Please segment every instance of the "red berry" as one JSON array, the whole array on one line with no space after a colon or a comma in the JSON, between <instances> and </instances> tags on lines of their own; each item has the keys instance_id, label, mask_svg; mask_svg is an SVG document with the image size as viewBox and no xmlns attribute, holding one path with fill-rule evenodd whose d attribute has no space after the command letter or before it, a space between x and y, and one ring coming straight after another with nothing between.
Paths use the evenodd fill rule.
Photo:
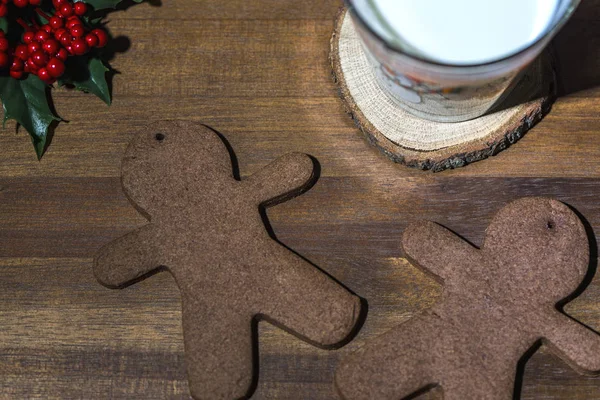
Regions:
<instances>
[{"instance_id":1,"label":"red berry","mask_svg":"<svg viewBox=\"0 0 600 400\"><path fill-rule=\"evenodd\" d=\"M41 43L42 42L43 42L49 38L49 34L45 31L40 29L35 35L35 40Z\"/></svg>"},{"instance_id":2,"label":"red berry","mask_svg":"<svg viewBox=\"0 0 600 400\"><path fill-rule=\"evenodd\" d=\"M13 0L13 3L16 7L21 8L27 7L29 4L29 0Z\"/></svg>"},{"instance_id":3,"label":"red berry","mask_svg":"<svg viewBox=\"0 0 600 400\"><path fill-rule=\"evenodd\" d=\"M91 33L85 36L85 40L89 47L92 48L97 46L99 42L98 38L95 34Z\"/></svg>"},{"instance_id":4,"label":"red berry","mask_svg":"<svg viewBox=\"0 0 600 400\"><path fill-rule=\"evenodd\" d=\"M24 63L21 59L17 58L14 58L11 66L11 70L13 70L22 71L24 67Z\"/></svg>"},{"instance_id":5,"label":"red berry","mask_svg":"<svg viewBox=\"0 0 600 400\"><path fill-rule=\"evenodd\" d=\"M56 40L52 39L49 39L43 43L42 47L45 52L49 54L54 54L59 50L60 46L60 45Z\"/></svg>"},{"instance_id":6,"label":"red berry","mask_svg":"<svg viewBox=\"0 0 600 400\"><path fill-rule=\"evenodd\" d=\"M68 56L68 52L65 48L61 48L56 54L56 58L57 58L63 62L67 60Z\"/></svg>"},{"instance_id":7,"label":"red berry","mask_svg":"<svg viewBox=\"0 0 600 400\"><path fill-rule=\"evenodd\" d=\"M63 75L65 70L65 67L64 62L57 58L51 58L46 67L51 76L57 78Z\"/></svg>"},{"instance_id":8,"label":"red berry","mask_svg":"<svg viewBox=\"0 0 600 400\"><path fill-rule=\"evenodd\" d=\"M62 46L66 47L70 45L71 45L73 39L70 34L66 33L62 35L59 40Z\"/></svg>"},{"instance_id":9,"label":"red berry","mask_svg":"<svg viewBox=\"0 0 600 400\"><path fill-rule=\"evenodd\" d=\"M70 33L75 37L81 37L85 35L85 28L82 26L84 25L75 25L70 29Z\"/></svg>"},{"instance_id":10,"label":"red berry","mask_svg":"<svg viewBox=\"0 0 600 400\"><path fill-rule=\"evenodd\" d=\"M24 71L26 72L30 72L36 74L39 69L39 67L29 60L25 63L24 67Z\"/></svg>"},{"instance_id":11,"label":"red berry","mask_svg":"<svg viewBox=\"0 0 600 400\"><path fill-rule=\"evenodd\" d=\"M5 17L8 13L8 6L7 8L6 4L0 4L0 17Z\"/></svg>"},{"instance_id":12,"label":"red berry","mask_svg":"<svg viewBox=\"0 0 600 400\"><path fill-rule=\"evenodd\" d=\"M76 16L72 16L67 19L66 24L65 23L66 28L70 29L77 25L82 25L82 21Z\"/></svg>"},{"instance_id":13,"label":"red berry","mask_svg":"<svg viewBox=\"0 0 600 400\"><path fill-rule=\"evenodd\" d=\"M45 68L40 68L37 72L37 76L43 81L46 83L50 83L51 82L53 78L50 74L48 70Z\"/></svg>"},{"instance_id":14,"label":"red berry","mask_svg":"<svg viewBox=\"0 0 600 400\"><path fill-rule=\"evenodd\" d=\"M23 71L11 70L10 71L10 76L15 79L21 79L23 76Z\"/></svg>"},{"instance_id":15,"label":"red berry","mask_svg":"<svg viewBox=\"0 0 600 400\"><path fill-rule=\"evenodd\" d=\"M79 1L81 2L76 2L74 5L74 11L76 15L81 16L82 16L87 13L87 5L83 2Z\"/></svg>"},{"instance_id":16,"label":"red berry","mask_svg":"<svg viewBox=\"0 0 600 400\"><path fill-rule=\"evenodd\" d=\"M54 30L51 25L47 24L46 24L42 26L42 30L43 30L49 34L51 34L53 31Z\"/></svg>"},{"instance_id":17,"label":"red berry","mask_svg":"<svg viewBox=\"0 0 600 400\"><path fill-rule=\"evenodd\" d=\"M17 45L14 55L18 58L24 61L28 59L29 57L29 53L26 45L20 44L22 45Z\"/></svg>"},{"instance_id":18,"label":"red berry","mask_svg":"<svg viewBox=\"0 0 600 400\"><path fill-rule=\"evenodd\" d=\"M87 44L85 40L80 38L74 39L71 45L73 54L78 55L82 55L87 53L89 49Z\"/></svg>"},{"instance_id":19,"label":"red berry","mask_svg":"<svg viewBox=\"0 0 600 400\"><path fill-rule=\"evenodd\" d=\"M58 28L54 33L54 37L58 40L60 40L62 35L68 32L65 28Z\"/></svg>"},{"instance_id":20,"label":"red berry","mask_svg":"<svg viewBox=\"0 0 600 400\"><path fill-rule=\"evenodd\" d=\"M10 60L8 54L4 52L0 52L0 68L3 68L8 66L10 62Z\"/></svg>"},{"instance_id":21,"label":"red berry","mask_svg":"<svg viewBox=\"0 0 600 400\"><path fill-rule=\"evenodd\" d=\"M64 20L61 18L57 16L52 16L49 21L49 25L55 30L63 27L64 25Z\"/></svg>"},{"instance_id":22,"label":"red berry","mask_svg":"<svg viewBox=\"0 0 600 400\"><path fill-rule=\"evenodd\" d=\"M8 51L9 47L9 43L7 39L5 37L1 37L0 40L0 51L4 52Z\"/></svg>"},{"instance_id":23,"label":"red berry","mask_svg":"<svg viewBox=\"0 0 600 400\"><path fill-rule=\"evenodd\" d=\"M53 0L52 2L55 9L59 9L62 4L64 4L66 0Z\"/></svg>"},{"instance_id":24,"label":"red berry","mask_svg":"<svg viewBox=\"0 0 600 400\"><path fill-rule=\"evenodd\" d=\"M38 6L40 5L42 0L29 0L29 4L33 6Z\"/></svg>"},{"instance_id":25,"label":"red berry","mask_svg":"<svg viewBox=\"0 0 600 400\"><path fill-rule=\"evenodd\" d=\"M73 8L71 4L67 2L65 2L60 6L59 11L59 13L64 17L69 17L73 15Z\"/></svg>"},{"instance_id":26,"label":"red berry","mask_svg":"<svg viewBox=\"0 0 600 400\"><path fill-rule=\"evenodd\" d=\"M32 42L35 38L35 33L32 31L28 31L23 34L23 39L24 43L28 44Z\"/></svg>"},{"instance_id":27,"label":"red berry","mask_svg":"<svg viewBox=\"0 0 600 400\"><path fill-rule=\"evenodd\" d=\"M33 63L39 67L45 66L48 61L48 56L42 51L38 51L34 53L33 53L30 58L33 62Z\"/></svg>"},{"instance_id":28,"label":"red berry","mask_svg":"<svg viewBox=\"0 0 600 400\"><path fill-rule=\"evenodd\" d=\"M29 54L33 54L33 53L38 51L41 49L41 45L37 42L32 42L28 44L27 47Z\"/></svg>"},{"instance_id":29,"label":"red berry","mask_svg":"<svg viewBox=\"0 0 600 400\"><path fill-rule=\"evenodd\" d=\"M108 35L105 30L99 29L95 29L90 32L92 33L98 37L98 44L97 46L101 48L105 46L107 46L106 45L108 41Z\"/></svg>"}]
</instances>

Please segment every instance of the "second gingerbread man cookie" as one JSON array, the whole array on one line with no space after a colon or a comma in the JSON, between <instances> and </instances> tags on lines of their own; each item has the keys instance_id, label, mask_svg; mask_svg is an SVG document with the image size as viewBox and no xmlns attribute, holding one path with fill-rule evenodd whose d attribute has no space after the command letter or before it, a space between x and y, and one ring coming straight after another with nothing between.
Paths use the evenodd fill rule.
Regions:
<instances>
[{"instance_id":1,"label":"second gingerbread man cookie","mask_svg":"<svg viewBox=\"0 0 600 400\"><path fill-rule=\"evenodd\" d=\"M450 231L434 223L425 222L412 225L403 233L402 244L407 258L444 284L442 299L436 306L376 339L342 362L336 373L336 385L345 400L398 400L433 385L441 385L445 400L483 399L488 400L512 400L518 360L540 339L557 355L580 371L600 372L600 336L557 310L557 304L572 294L582 282L588 270L589 260L588 239L582 224L574 212L560 202L542 198L526 198L509 204L496 215L486 232L485 240L481 249L477 249Z\"/></svg>"},{"instance_id":2,"label":"second gingerbread man cookie","mask_svg":"<svg viewBox=\"0 0 600 400\"><path fill-rule=\"evenodd\" d=\"M344 340L356 326L361 307L360 300L321 271L270 238L259 212L259 205L285 200L305 190L313 179L313 161L305 154L289 154L278 159L247 179L240 181L234 179L230 155L225 145L216 133L202 125L183 122L160 122L149 127L136 136L128 148L122 165L122 181L125 192L135 207L150 220L149 224L106 246L95 259L94 271L99 281L107 286L117 288L139 279L162 266L174 276L181 291L183 310L183 326L187 369L192 395L198 399L234 399L246 396L253 382L253 321L258 317L266 319L317 345L333 346Z\"/></svg>"}]
</instances>

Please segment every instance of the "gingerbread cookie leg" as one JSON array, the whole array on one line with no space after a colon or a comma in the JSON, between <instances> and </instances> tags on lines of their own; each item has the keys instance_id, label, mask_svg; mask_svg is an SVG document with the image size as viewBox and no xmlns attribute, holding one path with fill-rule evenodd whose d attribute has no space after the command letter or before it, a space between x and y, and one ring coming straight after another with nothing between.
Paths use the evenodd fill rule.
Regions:
<instances>
[{"instance_id":1,"label":"gingerbread cookie leg","mask_svg":"<svg viewBox=\"0 0 600 400\"><path fill-rule=\"evenodd\" d=\"M314 344L324 347L335 346L348 337L352 332L361 314L361 303L359 298L351 293L324 273L280 245L273 243L268 250L272 258L268 260L268 264L263 266L266 272L265 277L269 282L264 286L272 289L262 294L262 308L261 312L265 318L290 330Z\"/></svg>"},{"instance_id":2,"label":"gingerbread cookie leg","mask_svg":"<svg viewBox=\"0 0 600 400\"><path fill-rule=\"evenodd\" d=\"M456 375L454 380L450 381L442 387L444 400L464 400L468 399L489 400L512 400L514 397L514 378L507 382L493 381L485 379L475 370L466 370L461 373ZM466 386L464 382L470 382ZM490 367L488 364L486 368ZM499 378L495 376L494 379Z\"/></svg>"},{"instance_id":3,"label":"gingerbread cookie leg","mask_svg":"<svg viewBox=\"0 0 600 400\"><path fill-rule=\"evenodd\" d=\"M566 316L556 311L548 318L548 325L545 329L544 337L544 341L553 350L566 362L581 372L586 373L595 373L600 372L600 336L590 329Z\"/></svg>"},{"instance_id":4,"label":"gingerbread cookie leg","mask_svg":"<svg viewBox=\"0 0 600 400\"><path fill-rule=\"evenodd\" d=\"M183 308L183 325L186 367L188 375L191 395L196 399L237 399L245 397L248 393L252 386L253 374L253 357L252 314L242 315L233 310L226 310L215 304L200 304L192 299L193 294L182 294Z\"/></svg>"},{"instance_id":5,"label":"gingerbread cookie leg","mask_svg":"<svg viewBox=\"0 0 600 400\"><path fill-rule=\"evenodd\" d=\"M396 400L401 399L423 389L436 385L441 377L435 375L435 362L431 350L435 344L435 338L430 334L437 329L434 322L426 318L418 317L403 324L404 331L391 331L375 339L341 362L335 374L335 385L342 398L346 400Z\"/></svg>"},{"instance_id":6,"label":"gingerbread cookie leg","mask_svg":"<svg viewBox=\"0 0 600 400\"><path fill-rule=\"evenodd\" d=\"M259 204L282 197L293 194L307 187L314 180L314 166L312 160L308 155L300 153L291 153L280 157L245 180L242 184L253 186L254 190L255 201Z\"/></svg>"},{"instance_id":7,"label":"gingerbread cookie leg","mask_svg":"<svg viewBox=\"0 0 600 400\"><path fill-rule=\"evenodd\" d=\"M94 261L94 273L98 281L107 287L116 288L121 287L154 270L160 267L161 263L158 253L158 242L157 233L154 226L151 224L145 226L118 239L101 249Z\"/></svg>"}]
</instances>

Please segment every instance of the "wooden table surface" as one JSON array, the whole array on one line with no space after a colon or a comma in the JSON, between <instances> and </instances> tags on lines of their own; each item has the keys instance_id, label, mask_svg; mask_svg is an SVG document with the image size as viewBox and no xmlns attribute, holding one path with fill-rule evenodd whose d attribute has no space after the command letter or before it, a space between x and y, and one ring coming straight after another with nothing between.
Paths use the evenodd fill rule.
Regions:
<instances>
[{"instance_id":1,"label":"wooden table surface","mask_svg":"<svg viewBox=\"0 0 600 400\"><path fill-rule=\"evenodd\" d=\"M133 132L157 119L188 119L204 122L224 134L237 153L242 177L247 176L285 152L300 151L314 155L321 165L321 177L312 190L298 198L267 210L278 239L339 279L369 303L369 315L357 339L338 351L319 350L264 322L260 324L260 375L255 399L336 399L332 375L341 357L431 305L440 297L440 287L405 261L399 245L400 234L407 224L420 218L438 221L479 245L492 215L508 201L530 195L553 196L576 208L600 233L600 102L600 24L600 0L587 0L557 40L561 95L549 116L512 148L491 159L457 170L434 174L396 166L367 144L344 111L331 78L328 62L329 41L340 0L287 1L283 0L163 0L162 4L145 3L110 15L110 28L127 50L116 55L112 65L122 73L114 78L114 105L109 108L94 96L58 89L54 100L59 115L72 122L60 124L46 157L38 163L25 131L16 132L12 122L0 135L0 399L56 398L71 399L189 399L185 375L179 292L171 276L164 273L123 290L107 290L96 282L91 272L92 257L102 245L146 223L122 194L119 177L120 160ZM542 348L525 365L521 399L600 399L600 377L581 376ZM600 278L596 278L581 296L566 306L566 313L600 331ZM441 398L439 391L423 398Z\"/></svg>"}]
</instances>

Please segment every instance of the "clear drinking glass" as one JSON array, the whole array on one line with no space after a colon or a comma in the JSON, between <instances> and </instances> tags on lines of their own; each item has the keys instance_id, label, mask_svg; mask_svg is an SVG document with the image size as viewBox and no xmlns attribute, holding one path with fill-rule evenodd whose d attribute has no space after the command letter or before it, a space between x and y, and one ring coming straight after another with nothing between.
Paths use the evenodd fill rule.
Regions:
<instances>
[{"instance_id":1,"label":"clear drinking glass","mask_svg":"<svg viewBox=\"0 0 600 400\"><path fill-rule=\"evenodd\" d=\"M581 0L555 0L556 7L547 26L534 41L513 53L480 63L441 62L430 55L425 55L411 43L403 41L401 37L391 35L377 9L377 0L345 0L350 12L366 53L375 70L378 83L396 104L417 117L436 122L460 122L476 118L483 115L500 103L516 84L521 74L540 54L570 17ZM422 30L430 29L426 22L422 22ZM412 0L416 2L427 1L435 5L433 0ZM439 0L451 5L452 0ZM511 21L505 21L509 30ZM479 0L483 2L504 0Z\"/></svg>"}]
</instances>

